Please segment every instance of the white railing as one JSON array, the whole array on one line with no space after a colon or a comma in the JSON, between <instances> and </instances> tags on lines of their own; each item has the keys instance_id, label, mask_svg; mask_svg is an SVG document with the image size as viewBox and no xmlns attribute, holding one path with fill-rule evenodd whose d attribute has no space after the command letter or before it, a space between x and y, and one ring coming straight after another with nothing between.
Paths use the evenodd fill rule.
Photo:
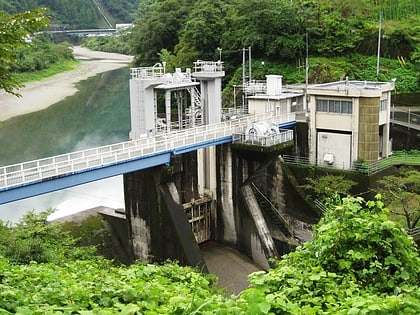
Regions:
<instances>
[{"instance_id":1,"label":"white railing","mask_svg":"<svg viewBox=\"0 0 420 315\"><path fill-rule=\"evenodd\" d=\"M106 166L153 155L168 152L174 152L175 149L180 149L218 139L231 136L235 133L239 133L244 132L247 125L256 121L265 121L278 124L285 122L289 119L289 115L277 116L268 113L266 114L250 115L235 119L229 120L216 124L205 125L148 138L143 138L65 154L8 166L0 167L0 191L16 186L20 186L34 182L42 181Z\"/></svg>"},{"instance_id":2,"label":"white railing","mask_svg":"<svg viewBox=\"0 0 420 315\"><path fill-rule=\"evenodd\" d=\"M265 80L251 80L253 81L246 82L244 86L244 89L245 93L254 95L257 94L262 93L266 93L267 91L267 84Z\"/></svg>"},{"instance_id":3,"label":"white railing","mask_svg":"<svg viewBox=\"0 0 420 315\"><path fill-rule=\"evenodd\" d=\"M196 60L198 61L194 62L194 71L197 72L211 73L222 72L223 70L223 62L221 61L215 61L217 62L212 61L208 61Z\"/></svg>"},{"instance_id":4,"label":"white railing","mask_svg":"<svg viewBox=\"0 0 420 315\"><path fill-rule=\"evenodd\" d=\"M233 143L241 143L251 145L267 147L276 145L288 142L293 140L293 130L285 130L281 129L279 134L273 134L265 136L259 136L248 134L241 133L233 135Z\"/></svg>"},{"instance_id":5,"label":"white railing","mask_svg":"<svg viewBox=\"0 0 420 315\"><path fill-rule=\"evenodd\" d=\"M158 63L151 67L146 67L130 68L130 73L131 79L154 79L163 77L165 73L165 66L160 63Z\"/></svg>"}]
</instances>

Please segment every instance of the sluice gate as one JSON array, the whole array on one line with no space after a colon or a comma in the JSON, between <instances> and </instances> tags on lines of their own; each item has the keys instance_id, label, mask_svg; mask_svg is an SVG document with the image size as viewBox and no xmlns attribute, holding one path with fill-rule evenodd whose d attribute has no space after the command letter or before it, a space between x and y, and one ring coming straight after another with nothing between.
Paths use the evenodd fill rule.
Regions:
<instances>
[{"instance_id":1,"label":"sluice gate","mask_svg":"<svg viewBox=\"0 0 420 315\"><path fill-rule=\"evenodd\" d=\"M192 199L190 202L182 204L186 215L191 226L192 231L198 244L200 244L210 240L211 238L211 212L212 198L206 195L196 200Z\"/></svg>"}]
</instances>

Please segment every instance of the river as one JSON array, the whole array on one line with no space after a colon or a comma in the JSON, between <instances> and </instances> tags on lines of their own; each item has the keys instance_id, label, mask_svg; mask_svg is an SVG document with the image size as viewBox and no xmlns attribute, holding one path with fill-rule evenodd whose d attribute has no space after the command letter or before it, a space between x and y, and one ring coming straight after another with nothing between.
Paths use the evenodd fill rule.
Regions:
<instances>
[{"instance_id":1,"label":"river","mask_svg":"<svg viewBox=\"0 0 420 315\"><path fill-rule=\"evenodd\" d=\"M65 88L66 97L60 101L49 106L45 106L38 100L42 109L9 118L0 122L0 148L7 148L0 151L0 165L7 165L50 156L128 140L128 134L130 129L129 80L129 69L127 64L112 67L109 63L104 62L102 67L105 71L93 76L87 75L82 76L83 80L76 84L76 93L70 96ZM116 208L124 208L122 177L118 176L113 178L15 202L0 206L0 220L5 221L15 222L25 213L30 210L37 212L51 208L56 210L53 216L60 216L101 205ZM42 86L52 88L54 81L48 80ZM31 103L33 99L22 92L27 101ZM45 93L46 103L51 101L51 96ZM101 67L99 62L89 64L90 69L95 65ZM101 60L106 62L107 58L101 55Z\"/></svg>"}]
</instances>

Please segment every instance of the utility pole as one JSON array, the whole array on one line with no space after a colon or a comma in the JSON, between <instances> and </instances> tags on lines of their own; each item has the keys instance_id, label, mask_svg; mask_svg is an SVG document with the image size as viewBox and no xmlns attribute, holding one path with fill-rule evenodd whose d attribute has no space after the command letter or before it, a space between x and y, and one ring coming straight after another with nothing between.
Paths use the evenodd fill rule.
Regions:
<instances>
[{"instance_id":1,"label":"utility pole","mask_svg":"<svg viewBox=\"0 0 420 315\"><path fill-rule=\"evenodd\" d=\"M305 113L308 113L308 105L309 101L308 88L308 83L309 69L308 44L308 33L306 33L306 50L305 69Z\"/></svg>"},{"instance_id":2,"label":"utility pole","mask_svg":"<svg viewBox=\"0 0 420 315\"><path fill-rule=\"evenodd\" d=\"M380 58L380 54L381 38L382 18L382 11L380 11L379 22L378 42L377 62L377 67L376 72L377 78L379 74Z\"/></svg>"},{"instance_id":3,"label":"utility pole","mask_svg":"<svg viewBox=\"0 0 420 315\"><path fill-rule=\"evenodd\" d=\"M249 82L251 82L252 78L252 72L251 57L251 47L248 48L249 57L248 55L249 59L248 57L249 61L248 59L249 63Z\"/></svg>"},{"instance_id":4,"label":"utility pole","mask_svg":"<svg viewBox=\"0 0 420 315\"><path fill-rule=\"evenodd\" d=\"M245 108L245 86L246 82L245 71L245 53L246 49L244 48L243 47L242 54L243 59L242 62L242 112L244 112Z\"/></svg>"},{"instance_id":5,"label":"utility pole","mask_svg":"<svg viewBox=\"0 0 420 315\"><path fill-rule=\"evenodd\" d=\"M252 78L252 74L251 55L251 47L247 47L249 48L243 48L242 51L242 98L242 102L243 112L245 109L245 95L246 75L246 70L245 66L246 60L246 51L248 51L248 82L250 82Z\"/></svg>"}]
</instances>

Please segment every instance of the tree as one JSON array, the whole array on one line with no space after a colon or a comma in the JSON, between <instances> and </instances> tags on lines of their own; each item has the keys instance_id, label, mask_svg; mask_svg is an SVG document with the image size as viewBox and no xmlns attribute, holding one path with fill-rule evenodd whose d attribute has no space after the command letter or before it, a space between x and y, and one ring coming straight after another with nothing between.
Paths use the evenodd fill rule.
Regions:
<instances>
[{"instance_id":1,"label":"tree","mask_svg":"<svg viewBox=\"0 0 420 315\"><path fill-rule=\"evenodd\" d=\"M8 259L11 263L22 264L27 264L31 262L39 262L37 263L52 262L58 264L63 264L70 260L90 258L93 259L96 249L94 246L78 246L78 239L69 232L63 228L63 224L59 223L47 223L47 218L53 211L50 209L40 213L29 212L23 216L21 220L15 225L6 224L0 221L0 255Z\"/></svg>"},{"instance_id":2,"label":"tree","mask_svg":"<svg viewBox=\"0 0 420 315\"><path fill-rule=\"evenodd\" d=\"M305 50L305 39L307 15L312 11L302 5L301 1L296 1L279 0L275 1L267 0L250 0L248 1L238 1L230 7L226 16L226 26L222 35L224 48L229 48L229 50L237 50L247 47L252 47L252 51L253 57L260 58L268 58L272 60L284 59L289 60L295 60L301 56Z\"/></svg>"},{"instance_id":3,"label":"tree","mask_svg":"<svg viewBox=\"0 0 420 315\"><path fill-rule=\"evenodd\" d=\"M189 0L184 0L180 1L174 0L165 0L163 1L149 0L139 6L139 18L135 23L132 40L133 50L136 54L136 62L141 65L148 66L158 61L158 53L163 49L173 52L175 46L179 40L179 33L186 20L190 8L194 4Z\"/></svg>"},{"instance_id":4,"label":"tree","mask_svg":"<svg viewBox=\"0 0 420 315\"><path fill-rule=\"evenodd\" d=\"M325 176L313 177L306 177L306 184L301 186L304 189L311 195L313 199L317 199L321 201L321 202L325 202L327 198L331 198L333 196L337 194L343 197L345 197L350 194L350 191L353 186L357 185L357 183L351 180L347 179L341 175L323 175Z\"/></svg>"},{"instance_id":5,"label":"tree","mask_svg":"<svg viewBox=\"0 0 420 315\"><path fill-rule=\"evenodd\" d=\"M384 201L388 204L392 214L398 217L403 217L407 228L412 229L418 225L420 218L420 172L414 169L408 168L401 168L397 175L386 176L382 179L378 181L379 186L377 192L382 194Z\"/></svg>"},{"instance_id":6,"label":"tree","mask_svg":"<svg viewBox=\"0 0 420 315\"><path fill-rule=\"evenodd\" d=\"M10 70L16 58L16 49L29 44L27 39L40 29L48 26L48 20L46 16L47 10L43 8L40 8L35 10L9 15L4 12L0 12L0 89L3 89L7 92L18 96L19 94L14 91L22 85L15 81Z\"/></svg>"},{"instance_id":7,"label":"tree","mask_svg":"<svg viewBox=\"0 0 420 315\"><path fill-rule=\"evenodd\" d=\"M217 52L217 47L221 47L221 36L225 29L225 5L222 1L206 0L202 0L192 9L183 28L180 31L179 43L176 45L175 49L180 65L190 67L193 61L204 58L207 60L218 59L219 55ZM214 58L216 54L218 57Z\"/></svg>"}]
</instances>

